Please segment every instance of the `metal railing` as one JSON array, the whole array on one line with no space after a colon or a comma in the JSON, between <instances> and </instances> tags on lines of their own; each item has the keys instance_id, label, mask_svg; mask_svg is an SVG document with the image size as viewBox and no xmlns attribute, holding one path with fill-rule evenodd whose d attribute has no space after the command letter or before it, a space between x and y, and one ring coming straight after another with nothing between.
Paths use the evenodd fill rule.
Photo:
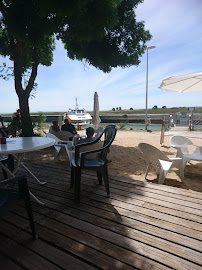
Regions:
<instances>
[{"instance_id":1,"label":"metal railing","mask_svg":"<svg viewBox=\"0 0 202 270\"><path fill-rule=\"evenodd\" d=\"M192 124L193 122L192 130L195 129L202 129L202 114L200 113L195 113L194 112L193 117Z\"/></svg>"}]
</instances>

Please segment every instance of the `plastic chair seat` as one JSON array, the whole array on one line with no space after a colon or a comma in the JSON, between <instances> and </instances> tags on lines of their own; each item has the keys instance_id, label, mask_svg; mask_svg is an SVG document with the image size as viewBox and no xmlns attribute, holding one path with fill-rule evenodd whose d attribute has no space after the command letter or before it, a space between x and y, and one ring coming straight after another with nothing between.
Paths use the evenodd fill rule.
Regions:
<instances>
[{"instance_id":1,"label":"plastic chair seat","mask_svg":"<svg viewBox=\"0 0 202 270\"><path fill-rule=\"evenodd\" d=\"M85 159L84 162L83 167L86 168L94 168L104 166L104 164L105 164L103 160L89 159ZM81 159L78 160L76 165L75 160L72 160L72 166L75 166L76 167L78 165L79 166L81 166Z\"/></svg>"}]
</instances>

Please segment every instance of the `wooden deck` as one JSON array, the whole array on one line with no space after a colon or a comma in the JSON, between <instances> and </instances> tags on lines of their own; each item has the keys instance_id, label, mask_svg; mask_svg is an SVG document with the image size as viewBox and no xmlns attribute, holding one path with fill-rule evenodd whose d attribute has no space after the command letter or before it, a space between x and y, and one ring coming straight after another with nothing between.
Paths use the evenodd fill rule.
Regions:
<instances>
[{"instance_id":1,"label":"wooden deck","mask_svg":"<svg viewBox=\"0 0 202 270\"><path fill-rule=\"evenodd\" d=\"M34 241L31 238L29 225L23 203L19 202L13 210L6 215L4 220L0 222L0 270L31 269L41 270L52 269L69 269L73 270L88 269L119 269L123 270L136 269L144 269L148 270L159 269L180 269L185 270L202 269L202 194L177 188L143 182L114 176L110 176L111 199L106 198L105 187L97 185L95 174L83 172L81 193L81 204L75 204L73 200L73 191L69 189L70 173L69 167L62 169L58 166L54 167L51 163L33 161L25 164L42 180L48 181L46 185L42 186L29 177L29 187L36 196L47 204L43 207L33 202L34 217L39 239Z\"/></svg>"}]
</instances>

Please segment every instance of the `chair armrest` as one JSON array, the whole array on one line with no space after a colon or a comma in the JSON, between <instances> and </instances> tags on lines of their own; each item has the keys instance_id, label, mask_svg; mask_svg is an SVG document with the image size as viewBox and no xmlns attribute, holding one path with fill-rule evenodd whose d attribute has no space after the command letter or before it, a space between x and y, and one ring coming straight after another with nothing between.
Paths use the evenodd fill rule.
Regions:
<instances>
[{"instance_id":1,"label":"chair armrest","mask_svg":"<svg viewBox=\"0 0 202 270\"><path fill-rule=\"evenodd\" d=\"M27 182L26 176L22 175L20 176L18 176L11 178L6 179L2 181L0 181L0 185L6 185L12 182L18 181L16 182L18 182L19 190L20 194L24 193L26 195L24 196L29 196L29 192Z\"/></svg>"},{"instance_id":2,"label":"chair armrest","mask_svg":"<svg viewBox=\"0 0 202 270\"><path fill-rule=\"evenodd\" d=\"M23 177L21 176L18 176L11 178L0 181L0 185L3 185L8 184L15 181L22 180Z\"/></svg>"},{"instance_id":3,"label":"chair armrest","mask_svg":"<svg viewBox=\"0 0 202 270\"><path fill-rule=\"evenodd\" d=\"M194 153L196 154L200 154L199 155L201 154L202 156L202 146L201 146L194 144L192 145L196 148L195 149Z\"/></svg>"},{"instance_id":4,"label":"chair armrest","mask_svg":"<svg viewBox=\"0 0 202 270\"><path fill-rule=\"evenodd\" d=\"M172 161L176 161L181 160L183 159L180 157L176 157L174 158L168 158Z\"/></svg>"},{"instance_id":5,"label":"chair armrest","mask_svg":"<svg viewBox=\"0 0 202 270\"><path fill-rule=\"evenodd\" d=\"M56 144L65 143L71 142L72 141L61 140L57 142L56 143Z\"/></svg>"},{"instance_id":6,"label":"chair armrest","mask_svg":"<svg viewBox=\"0 0 202 270\"><path fill-rule=\"evenodd\" d=\"M66 142L61 142L63 143L59 142L53 146L62 146L71 144L73 147L73 142L71 141L64 141Z\"/></svg>"}]
</instances>

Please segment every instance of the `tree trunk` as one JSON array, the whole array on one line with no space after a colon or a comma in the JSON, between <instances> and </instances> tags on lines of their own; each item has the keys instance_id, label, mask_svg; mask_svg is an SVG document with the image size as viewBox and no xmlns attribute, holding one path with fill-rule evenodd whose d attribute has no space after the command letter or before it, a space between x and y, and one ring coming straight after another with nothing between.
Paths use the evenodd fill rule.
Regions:
<instances>
[{"instance_id":1,"label":"tree trunk","mask_svg":"<svg viewBox=\"0 0 202 270\"><path fill-rule=\"evenodd\" d=\"M25 95L21 96L23 97L19 97L19 101L21 117L22 125L22 135L26 137L30 137L34 135L33 130L32 123L29 110L28 100L29 98Z\"/></svg>"},{"instance_id":2,"label":"tree trunk","mask_svg":"<svg viewBox=\"0 0 202 270\"><path fill-rule=\"evenodd\" d=\"M23 54L25 50L25 43L17 38L16 37L16 41L11 35L10 40L11 48L13 53L14 63L15 88L17 94L19 99L19 104L21 116L22 128L22 135L27 137L32 136L34 135L31 118L30 116L29 105L29 97L33 87L35 79L37 75L37 69L39 64L38 60L38 56L37 49L33 47L33 58L32 71L26 88L24 89L23 90L22 83L22 79L23 71L22 73L23 59Z\"/></svg>"}]
</instances>

